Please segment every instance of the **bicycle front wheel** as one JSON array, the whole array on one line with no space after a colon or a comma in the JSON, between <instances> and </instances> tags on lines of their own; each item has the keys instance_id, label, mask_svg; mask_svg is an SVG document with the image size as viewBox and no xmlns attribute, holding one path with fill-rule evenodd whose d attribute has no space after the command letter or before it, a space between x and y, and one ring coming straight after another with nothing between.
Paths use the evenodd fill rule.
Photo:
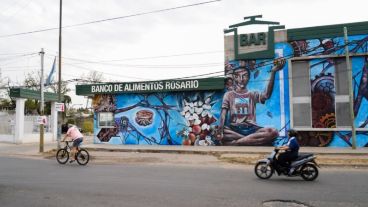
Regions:
<instances>
[{"instance_id":1,"label":"bicycle front wheel","mask_svg":"<svg viewBox=\"0 0 368 207\"><path fill-rule=\"evenodd\" d=\"M56 161L57 159L58 163L63 164L67 163L67 162L69 159L69 154L67 150L65 149L59 149L56 154Z\"/></svg>"},{"instance_id":2,"label":"bicycle front wheel","mask_svg":"<svg viewBox=\"0 0 368 207\"><path fill-rule=\"evenodd\" d=\"M86 165L89 161L89 154L87 150L83 149L81 149L81 150L77 152L76 159L79 165Z\"/></svg>"}]
</instances>

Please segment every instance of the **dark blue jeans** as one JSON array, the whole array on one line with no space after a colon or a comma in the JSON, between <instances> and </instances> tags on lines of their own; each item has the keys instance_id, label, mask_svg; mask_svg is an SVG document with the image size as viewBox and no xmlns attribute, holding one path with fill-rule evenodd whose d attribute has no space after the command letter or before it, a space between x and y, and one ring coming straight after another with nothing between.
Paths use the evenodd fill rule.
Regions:
<instances>
[{"instance_id":1,"label":"dark blue jeans","mask_svg":"<svg viewBox=\"0 0 368 207\"><path fill-rule=\"evenodd\" d=\"M297 159L298 155L298 152L296 151L285 151L284 153L280 153L278 157L278 164L283 167L289 167L291 162L292 161L296 159Z\"/></svg>"}]
</instances>

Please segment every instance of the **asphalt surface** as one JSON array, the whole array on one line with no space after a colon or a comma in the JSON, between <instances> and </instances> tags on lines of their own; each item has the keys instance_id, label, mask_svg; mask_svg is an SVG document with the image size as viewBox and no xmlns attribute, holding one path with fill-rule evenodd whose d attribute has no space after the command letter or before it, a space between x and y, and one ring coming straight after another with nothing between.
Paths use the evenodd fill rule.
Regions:
<instances>
[{"instance_id":1,"label":"asphalt surface","mask_svg":"<svg viewBox=\"0 0 368 207\"><path fill-rule=\"evenodd\" d=\"M163 164L167 163L174 164L197 165L219 165L230 164L254 165L258 160L266 157L273 149L272 147L210 147L188 146L168 146L124 145L93 144L91 136L84 141L82 146L90 152L91 156L91 162L98 164L129 163L146 163ZM314 148L308 147L302 147L300 152L305 152L314 153L317 157L317 162L322 166L361 168L368 168L368 148L359 148L354 150L350 148L325 148L318 147ZM54 159L56 151L57 142L46 143L44 147L44 153L39 153L39 147L38 143L22 144L18 144L0 143L0 156L8 156L38 159Z\"/></svg>"},{"instance_id":2,"label":"asphalt surface","mask_svg":"<svg viewBox=\"0 0 368 207\"><path fill-rule=\"evenodd\" d=\"M311 152L316 154L318 163L322 165L319 178L313 182L306 182L299 178L273 177L269 180L265 181L257 179L253 172L254 163L272 151L272 147L196 147L174 146L148 146L92 144L91 139L87 139L82 146L90 152L91 158L90 163L84 167L74 164L58 165L55 159L56 143L46 143L44 147L44 153L39 153L39 147L38 143L17 144L0 143L0 200L1 206L64 206L68 205L81 206L210 206L288 206L292 207L327 206L367 206L366 194L368 162L367 148L361 148L354 150L347 148L302 148L302 152Z\"/></svg>"},{"instance_id":3,"label":"asphalt surface","mask_svg":"<svg viewBox=\"0 0 368 207\"><path fill-rule=\"evenodd\" d=\"M2 207L21 207L25 206L34 207L85 206L95 207L100 206L134 206L156 207L175 206L179 207L196 206L231 206L236 207L281 206L334 207L338 206L351 207L368 206L366 169L338 168L320 168L320 175L316 181L310 182L304 181L300 178L273 177L268 180L260 180L254 175L252 166L236 165L194 165L180 164L174 165L168 164L143 163L96 164L92 162L85 166L74 164L59 165L54 159L27 159L16 157L0 157L0 202Z\"/></svg>"}]
</instances>

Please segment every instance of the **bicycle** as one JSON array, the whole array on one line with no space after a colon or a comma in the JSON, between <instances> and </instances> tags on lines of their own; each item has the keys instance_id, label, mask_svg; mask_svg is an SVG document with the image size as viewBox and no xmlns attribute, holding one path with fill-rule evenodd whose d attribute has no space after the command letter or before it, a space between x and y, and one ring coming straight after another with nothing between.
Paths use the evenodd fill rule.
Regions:
<instances>
[{"instance_id":1,"label":"bicycle","mask_svg":"<svg viewBox=\"0 0 368 207\"><path fill-rule=\"evenodd\" d=\"M56 160L61 164L65 164L68 162L70 155L69 155L72 148L71 144L74 143L71 141L65 141L66 143L65 147L58 150L56 154ZM75 159L79 165L86 165L89 161L90 156L89 155L88 151L85 149L78 147L75 155Z\"/></svg>"}]
</instances>

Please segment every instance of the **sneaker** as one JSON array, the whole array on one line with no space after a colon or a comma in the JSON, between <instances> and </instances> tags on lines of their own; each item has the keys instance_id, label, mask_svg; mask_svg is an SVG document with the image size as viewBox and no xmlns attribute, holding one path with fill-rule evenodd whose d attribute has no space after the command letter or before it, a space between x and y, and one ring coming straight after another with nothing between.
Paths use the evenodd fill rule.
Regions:
<instances>
[{"instance_id":1,"label":"sneaker","mask_svg":"<svg viewBox=\"0 0 368 207\"><path fill-rule=\"evenodd\" d=\"M70 160L69 163L71 163L75 162L75 160Z\"/></svg>"}]
</instances>

